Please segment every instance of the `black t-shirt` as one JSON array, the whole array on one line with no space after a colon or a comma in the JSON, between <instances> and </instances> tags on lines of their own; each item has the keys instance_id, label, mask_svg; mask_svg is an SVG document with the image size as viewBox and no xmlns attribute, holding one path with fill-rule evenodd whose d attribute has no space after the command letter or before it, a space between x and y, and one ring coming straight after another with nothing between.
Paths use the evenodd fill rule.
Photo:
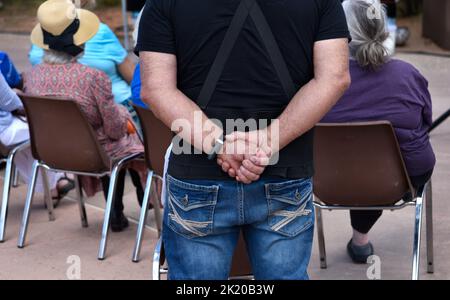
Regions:
<instances>
[{"instance_id":1,"label":"black t-shirt","mask_svg":"<svg viewBox=\"0 0 450 300\"><path fill-rule=\"evenodd\" d=\"M140 24L139 38L136 51L149 51L173 54L177 56L178 72L178 88L195 102L198 96L239 4L241 0L148 0ZM273 119L278 117L291 100L286 96L263 42L250 16L242 30L225 67L216 89L205 112L209 117L221 120L241 118L245 120L251 118ZM340 0L258 0L259 4L274 34L295 84L299 89L313 78L313 47L315 42L328 39L348 38L349 34L345 17ZM313 176L313 132L311 131L281 150L278 164L267 168L262 177L300 178ZM189 179L224 179L228 177L214 161L208 161L206 155L171 155L168 173L175 177Z\"/></svg>"}]
</instances>

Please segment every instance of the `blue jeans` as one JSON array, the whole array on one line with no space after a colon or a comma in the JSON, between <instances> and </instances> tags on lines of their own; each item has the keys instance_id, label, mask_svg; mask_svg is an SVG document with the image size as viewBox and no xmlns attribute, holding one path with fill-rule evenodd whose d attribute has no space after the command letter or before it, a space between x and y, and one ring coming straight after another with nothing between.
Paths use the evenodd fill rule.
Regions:
<instances>
[{"instance_id":1,"label":"blue jeans","mask_svg":"<svg viewBox=\"0 0 450 300\"><path fill-rule=\"evenodd\" d=\"M247 185L232 181L219 181L197 180L181 181L167 175L168 201L165 212L163 230L163 240L169 268L169 280L227 280L229 275L233 253L241 230L243 231L254 276L260 280L295 280L308 279L307 269L310 258L313 238L314 218L314 210L312 202L312 179L286 180L263 180Z\"/></svg>"}]
</instances>

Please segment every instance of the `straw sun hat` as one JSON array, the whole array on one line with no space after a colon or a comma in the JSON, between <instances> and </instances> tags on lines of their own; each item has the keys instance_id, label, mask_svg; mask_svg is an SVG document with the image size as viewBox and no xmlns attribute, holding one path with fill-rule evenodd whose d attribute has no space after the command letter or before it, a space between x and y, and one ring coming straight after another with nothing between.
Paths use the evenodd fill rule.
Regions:
<instances>
[{"instance_id":1,"label":"straw sun hat","mask_svg":"<svg viewBox=\"0 0 450 300\"><path fill-rule=\"evenodd\" d=\"M47 0L38 8L37 16L39 24L36 25L31 34L31 42L37 46L46 50L51 49L68 53L74 57L84 50L79 46L84 44L96 34L99 28L100 22L97 16L93 13L83 9L79 9L69 0Z\"/></svg>"}]
</instances>

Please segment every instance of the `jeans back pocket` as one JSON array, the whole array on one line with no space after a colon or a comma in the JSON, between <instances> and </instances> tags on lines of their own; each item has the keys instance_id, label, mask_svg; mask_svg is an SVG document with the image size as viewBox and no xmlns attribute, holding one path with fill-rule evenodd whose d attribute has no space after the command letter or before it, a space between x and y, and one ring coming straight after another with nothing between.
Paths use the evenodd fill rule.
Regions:
<instances>
[{"instance_id":1,"label":"jeans back pocket","mask_svg":"<svg viewBox=\"0 0 450 300\"><path fill-rule=\"evenodd\" d=\"M193 184L181 181L169 176L167 177L168 187L168 215L167 224L172 230L187 238L202 237L211 234L213 227L213 220L215 205L216 207L219 188L218 186L205 186Z\"/></svg>"},{"instance_id":2,"label":"jeans back pocket","mask_svg":"<svg viewBox=\"0 0 450 300\"><path fill-rule=\"evenodd\" d=\"M278 233L291 237L293 237L310 228L314 223L314 213L312 199L312 179L300 179L276 183L272 183L266 184L266 197L268 202L269 214L268 221L270 229Z\"/></svg>"}]
</instances>

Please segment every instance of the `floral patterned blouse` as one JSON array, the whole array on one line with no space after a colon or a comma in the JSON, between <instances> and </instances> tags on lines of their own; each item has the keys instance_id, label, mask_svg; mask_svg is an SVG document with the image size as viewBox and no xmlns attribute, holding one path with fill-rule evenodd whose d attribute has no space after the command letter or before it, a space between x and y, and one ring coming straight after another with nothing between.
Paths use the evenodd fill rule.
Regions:
<instances>
[{"instance_id":1,"label":"floral patterned blouse","mask_svg":"<svg viewBox=\"0 0 450 300\"><path fill-rule=\"evenodd\" d=\"M124 107L115 103L112 93L111 82L106 74L102 72L75 62L66 64L44 64L36 65L24 75L24 92L28 94L39 96L49 96L73 99L79 104L96 133L99 141L108 155L113 158L118 158L131 154L144 151L143 145L136 134L131 135L127 133L127 121L132 119L127 109Z\"/></svg>"}]
</instances>

